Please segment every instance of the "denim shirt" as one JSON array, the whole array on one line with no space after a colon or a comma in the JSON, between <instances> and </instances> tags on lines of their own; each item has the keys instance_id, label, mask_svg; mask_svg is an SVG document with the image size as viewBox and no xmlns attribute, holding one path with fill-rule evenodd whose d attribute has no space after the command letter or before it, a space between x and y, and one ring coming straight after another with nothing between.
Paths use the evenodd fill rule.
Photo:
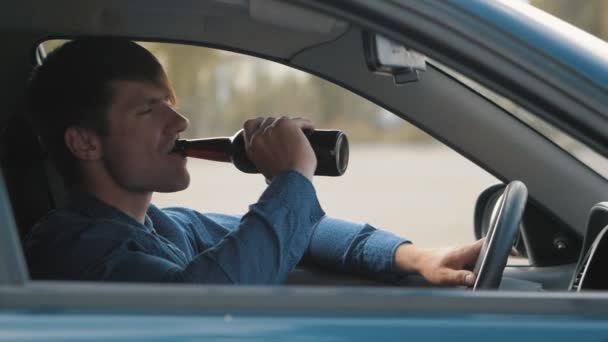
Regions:
<instances>
[{"instance_id":1,"label":"denim shirt","mask_svg":"<svg viewBox=\"0 0 608 342\"><path fill-rule=\"evenodd\" d=\"M221 284L275 284L284 282L289 274L302 259L329 269L354 272L376 278L384 278L394 272L393 260L396 248L407 241L390 233L378 230L366 224L357 224L325 216L319 204L312 183L298 172L290 171L276 176L255 204L242 216L215 214L203 214L193 210L179 207L160 209L153 205L149 206L144 224L89 194L79 192L70 194L64 207L51 212L35 226L25 238L24 247L31 277L35 279L93 280L142 282L175 282Z\"/></svg>"}]
</instances>

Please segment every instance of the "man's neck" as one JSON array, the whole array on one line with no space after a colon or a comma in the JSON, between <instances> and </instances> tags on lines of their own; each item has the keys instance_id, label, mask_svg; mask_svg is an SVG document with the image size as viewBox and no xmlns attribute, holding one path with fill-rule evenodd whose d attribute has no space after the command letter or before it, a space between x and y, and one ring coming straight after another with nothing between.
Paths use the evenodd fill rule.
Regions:
<instances>
[{"instance_id":1,"label":"man's neck","mask_svg":"<svg viewBox=\"0 0 608 342\"><path fill-rule=\"evenodd\" d=\"M85 186L84 185L84 190L92 194L102 201L120 210L133 218L137 221L143 224L145 220L146 213L152 198L152 192L131 192L114 187Z\"/></svg>"}]
</instances>

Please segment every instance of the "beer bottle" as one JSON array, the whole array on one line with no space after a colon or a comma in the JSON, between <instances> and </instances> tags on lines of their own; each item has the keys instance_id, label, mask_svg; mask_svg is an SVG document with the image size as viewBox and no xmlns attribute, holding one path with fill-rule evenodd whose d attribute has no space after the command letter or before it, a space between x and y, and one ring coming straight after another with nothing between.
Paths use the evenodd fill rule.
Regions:
<instances>
[{"instance_id":1,"label":"beer bottle","mask_svg":"<svg viewBox=\"0 0 608 342\"><path fill-rule=\"evenodd\" d=\"M199 139L177 140L173 152L178 153L191 157L223 162L231 162L241 171L247 173L259 173L254 163L250 161L246 154L243 134L243 130L239 130L233 137L220 137ZM349 152L349 147L346 135L342 132L338 130L305 130L304 132L310 143L317 159L317 167L315 171L315 175L326 176L339 176L343 174L348 166Z\"/></svg>"}]
</instances>

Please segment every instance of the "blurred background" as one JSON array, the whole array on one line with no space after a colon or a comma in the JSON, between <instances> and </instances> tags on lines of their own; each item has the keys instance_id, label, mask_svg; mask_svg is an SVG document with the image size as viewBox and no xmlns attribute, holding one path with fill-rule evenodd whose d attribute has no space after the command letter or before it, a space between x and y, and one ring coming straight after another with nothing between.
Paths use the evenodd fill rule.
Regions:
<instances>
[{"instance_id":1,"label":"blurred background","mask_svg":"<svg viewBox=\"0 0 608 342\"><path fill-rule=\"evenodd\" d=\"M189 138L232 135L240 128L245 119L260 116L300 116L312 118L318 128L333 128L345 131L351 143L350 165L343 177L316 177L314 182L320 202L329 215L359 222L366 222L408 238L423 246L457 245L473 240L473 212L476 198L484 189L499 182L496 178L417 128L382 108L338 86L307 73L270 61L246 55L203 47L161 43L141 43L158 57L169 75L178 96L178 110L189 118L190 126L183 136ZM254 203L267 186L261 176L240 173L230 164L190 159L191 186L185 191L169 194L156 194L153 201L160 206L186 206L205 212L244 213L250 204ZM608 35L608 0L533 0L528 2L603 39ZM514 104L471 82L474 88L560 145L588 157L585 151L581 152L576 142L532 116ZM61 41L49 41L44 44L48 52ZM599 161L593 154L586 162L593 164ZM471 81L453 74L464 82Z\"/></svg>"},{"instance_id":2,"label":"blurred background","mask_svg":"<svg viewBox=\"0 0 608 342\"><path fill-rule=\"evenodd\" d=\"M608 14L608 0L602 0L530 0L529 3L547 12L604 40L608 37L608 20L606 19Z\"/></svg>"}]
</instances>

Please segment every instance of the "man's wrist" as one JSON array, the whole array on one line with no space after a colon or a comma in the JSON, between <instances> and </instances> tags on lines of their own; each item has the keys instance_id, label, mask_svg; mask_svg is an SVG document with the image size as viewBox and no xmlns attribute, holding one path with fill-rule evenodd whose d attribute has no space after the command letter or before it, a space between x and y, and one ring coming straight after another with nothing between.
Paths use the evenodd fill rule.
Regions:
<instances>
[{"instance_id":1,"label":"man's wrist","mask_svg":"<svg viewBox=\"0 0 608 342\"><path fill-rule=\"evenodd\" d=\"M395 252L394 261L396 267L400 270L406 272L413 272L420 273L420 260L421 254L419 248L410 243L406 243L399 245Z\"/></svg>"}]
</instances>

